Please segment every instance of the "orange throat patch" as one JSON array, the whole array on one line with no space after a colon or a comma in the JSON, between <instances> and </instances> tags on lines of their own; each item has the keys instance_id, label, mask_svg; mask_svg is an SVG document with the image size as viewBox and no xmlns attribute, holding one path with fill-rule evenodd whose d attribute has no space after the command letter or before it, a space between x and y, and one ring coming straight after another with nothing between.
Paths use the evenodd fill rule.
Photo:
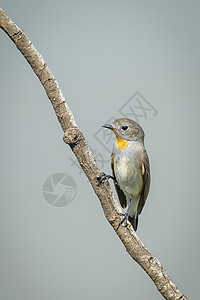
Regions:
<instances>
[{"instance_id":1,"label":"orange throat patch","mask_svg":"<svg viewBox=\"0 0 200 300\"><path fill-rule=\"evenodd\" d=\"M131 143L131 142L118 136L117 134L116 136L116 143L115 145L117 149L123 150L127 148Z\"/></svg>"}]
</instances>

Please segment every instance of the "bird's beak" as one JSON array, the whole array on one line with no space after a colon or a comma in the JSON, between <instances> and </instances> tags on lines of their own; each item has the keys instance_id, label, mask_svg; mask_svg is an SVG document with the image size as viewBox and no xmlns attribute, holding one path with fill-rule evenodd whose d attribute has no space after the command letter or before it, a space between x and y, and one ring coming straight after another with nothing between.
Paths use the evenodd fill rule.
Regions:
<instances>
[{"instance_id":1,"label":"bird's beak","mask_svg":"<svg viewBox=\"0 0 200 300\"><path fill-rule=\"evenodd\" d=\"M113 129L113 125L111 124L104 124L102 127L110 129Z\"/></svg>"}]
</instances>

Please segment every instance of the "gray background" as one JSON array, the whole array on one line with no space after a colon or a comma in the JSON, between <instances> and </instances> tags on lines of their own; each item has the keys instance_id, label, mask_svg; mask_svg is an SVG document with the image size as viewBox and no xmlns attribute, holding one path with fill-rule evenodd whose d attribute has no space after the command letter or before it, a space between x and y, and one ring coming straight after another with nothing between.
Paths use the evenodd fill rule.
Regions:
<instances>
[{"instance_id":1,"label":"gray background","mask_svg":"<svg viewBox=\"0 0 200 300\"><path fill-rule=\"evenodd\" d=\"M0 3L12 19L28 36L41 54L56 77L79 126L92 148L103 155L106 161L110 155L93 136L111 116L119 116L119 108L138 91L159 111L155 118L150 113L147 118L139 118L146 134L146 144L151 164L152 181L150 194L139 222L138 235L146 246L161 262L181 290L191 299L197 299L199 292L199 207L199 108L200 42L199 38L200 22L200 1L50 1L5 0ZM25 60L4 32L0 30L0 78L1 100L0 120L1 160L0 265L0 300L69 299L162 299L152 282L141 268L129 257L120 241L104 217L100 204L84 174L80 175L77 167L72 165L73 154L62 140L63 133L42 87ZM77 195L73 202L65 207L57 208L45 201L42 194L43 184L48 176L59 171L69 174L77 183ZM103 163L103 171L110 173L109 163Z\"/></svg>"}]
</instances>

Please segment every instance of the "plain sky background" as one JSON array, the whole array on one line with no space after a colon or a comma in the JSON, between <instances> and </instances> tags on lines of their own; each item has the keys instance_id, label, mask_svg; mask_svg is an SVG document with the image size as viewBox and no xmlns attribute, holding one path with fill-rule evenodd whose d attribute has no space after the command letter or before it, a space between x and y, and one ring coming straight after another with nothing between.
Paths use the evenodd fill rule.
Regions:
<instances>
[{"instance_id":1,"label":"plain sky background","mask_svg":"<svg viewBox=\"0 0 200 300\"><path fill-rule=\"evenodd\" d=\"M56 78L78 125L95 153L104 158L105 162L99 161L103 171L110 173L109 152L95 139L95 134L107 120L113 116L120 117L119 110L129 98L138 92L159 112L155 117L150 112L146 119L142 116L139 120L146 134L145 144L150 158L152 179L150 193L145 207L139 219L138 235L149 251L158 258L177 285L191 299L197 299L199 295L200 208L199 193L199 152L200 40L200 2L183 0L123 1L59 1L1 0L0 5L17 25L25 32L41 54ZM0 160L1 199L0 222L0 300L15 300L114 299L148 299L157 300L162 298L144 271L129 257L120 241L104 217L100 204L84 174L80 174L76 165L72 166L73 155L67 145L62 141L63 133L43 88L24 58L4 32L0 30L0 89L1 93L0 130L1 151ZM45 200L42 193L43 184L50 175L61 172L68 174L76 181L77 193L73 202L64 207L54 207ZM112 143L108 146L112 152Z\"/></svg>"}]
</instances>

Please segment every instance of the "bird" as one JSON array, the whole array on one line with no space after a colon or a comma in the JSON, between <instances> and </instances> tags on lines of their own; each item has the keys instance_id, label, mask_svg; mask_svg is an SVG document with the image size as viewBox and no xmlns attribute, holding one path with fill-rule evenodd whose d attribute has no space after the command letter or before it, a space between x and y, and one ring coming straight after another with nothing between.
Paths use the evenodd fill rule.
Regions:
<instances>
[{"instance_id":1,"label":"bird","mask_svg":"<svg viewBox=\"0 0 200 300\"><path fill-rule=\"evenodd\" d=\"M105 175L104 177L113 178L116 191L117 192L120 204L123 209L127 208L122 220L119 222L118 227L125 222L126 227L128 219L135 231L137 230L138 224L138 217L141 213L145 204L150 188L150 168L149 159L144 144L144 139L145 135L141 126L136 122L127 118L120 118L109 124L104 124L103 127L113 131L116 137L116 139L111 156L111 167L113 176L109 175Z\"/></svg>"}]
</instances>

